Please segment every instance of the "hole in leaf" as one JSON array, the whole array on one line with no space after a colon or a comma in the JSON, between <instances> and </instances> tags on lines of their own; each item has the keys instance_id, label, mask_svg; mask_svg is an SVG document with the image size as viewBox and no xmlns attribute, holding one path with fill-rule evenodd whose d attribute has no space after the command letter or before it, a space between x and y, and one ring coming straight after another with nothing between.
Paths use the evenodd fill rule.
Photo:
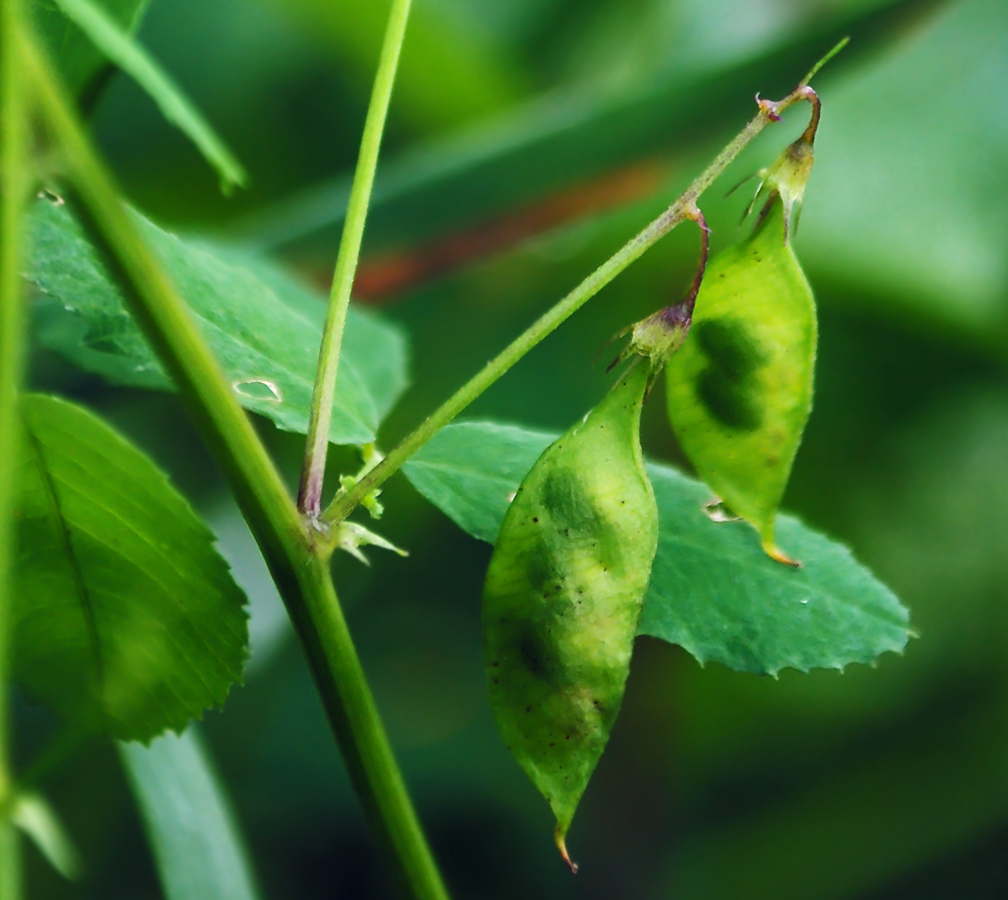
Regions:
<instances>
[{"instance_id":1,"label":"hole in leaf","mask_svg":"<svg viewBox=\"0 0 1008 900\"><path fill-rule=\"evenodd\" d=\"M735 515L726 507L721 499L716 497L711 500L703 504L702 508L705 514L711 521L719 523L740 521L740 517Z\"/></svg>"},{"instance_id":2,"label":"hole in leaf","mask_svg":"<svg viewBox=\"0 0 1008 900\"><path fill-rule=\"evenodd\" d=\"M44 188L38 192L37 197L51 203L56 206L62 206L65 204L65 200L59 195L50 189Z\"/></svg>"},{"instance_id":3,"label":"hole in leaf","mask_svg":"<svg viewBox=\"0 0 1008 900\"><path fill-rule=\"evenodd\" d=\"M233 382L232 387L235 392L245 397L252 399L278 403L282 402L282 394L278 385L267 379L249 379Z\"/></svg>"}]
</instances>

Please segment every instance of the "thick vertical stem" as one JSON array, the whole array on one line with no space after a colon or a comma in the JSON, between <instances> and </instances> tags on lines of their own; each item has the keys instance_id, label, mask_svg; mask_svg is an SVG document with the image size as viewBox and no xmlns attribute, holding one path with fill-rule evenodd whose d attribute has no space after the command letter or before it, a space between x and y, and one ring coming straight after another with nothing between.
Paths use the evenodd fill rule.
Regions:
<instances>
[{"instance_id":1,"label":"thick vertical stem","mask_svg":"<svg viewBox=\"0 0 1008 900\"><path fill-rule=\"evenodd\" d=\"M364 130L334 274L318 363L298 499L298 508L314 520L319 515L335 388L344 329L382 137L410 7L411 0L393 0Z\"/></svg>"},{"instance_id":2,"label":"thick vertical stem","mask_svg":"<svg viewBox=\"0 0 1008 900\"><path fill-rule=\"evenodd\" d=\"M14 513L19 432L18 396L21 384L24 352L24 314L20 271L25 195L30 183L27 171L25 104L19 77L18 49L15 43L19 17L19 4L4 3L0 23L0 187L0 900L16 900L20 895L19 862L19 838L9 818L13 789L10 756L9 696L11 645L11 606L15 554Z\"/></svg>"},{"instance_id":3,"label":"thick vertical stem","mask_svg":"<svg viewBox=\"0 0 1008 900\"><path fill-rule=\"evenodd\" d=\"M180 398L231 487L262 552L304 648L318 690L354 786L404 897L420 900L446 900L447 895L400 774L335 593L330 574L279 475L182 301L143 240L119 199L117 189L97 157L38 49L28 42L22 44L23 76L30 82L47 125L63 153L74 187L98 244L116 268L132 313L179 390Z\"/></svg>"}]
</instances>

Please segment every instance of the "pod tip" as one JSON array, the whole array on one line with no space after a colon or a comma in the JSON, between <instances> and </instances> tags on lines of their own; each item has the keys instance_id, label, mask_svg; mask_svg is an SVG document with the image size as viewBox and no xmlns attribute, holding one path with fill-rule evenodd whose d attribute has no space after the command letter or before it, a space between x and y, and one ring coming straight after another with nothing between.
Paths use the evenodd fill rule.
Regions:
<instances>
[{"instance_id":1,"label":"pod tip","mask_svg":"<svg viewBox=\"0 0 1008 900\"><path fill-rule=\"evenodd\" d=\"M772 540L763 542L763 548L767 555L775 561L794 568L801 568L803 563L788 556L775 545Z\"/></svg>"},{"instance_id":2,"label":"pod tip","mask_svg":"<svg viewBox=\"0 0 1008 900\"><path fill-rule=\"evenodd\" d=\"M555 842L560 854L564 861L570 869L572 874L577 874L579 866L571 860L565 844L565 834L560 831L559 826L555 833Z\"/></svg>"}]
</instances>

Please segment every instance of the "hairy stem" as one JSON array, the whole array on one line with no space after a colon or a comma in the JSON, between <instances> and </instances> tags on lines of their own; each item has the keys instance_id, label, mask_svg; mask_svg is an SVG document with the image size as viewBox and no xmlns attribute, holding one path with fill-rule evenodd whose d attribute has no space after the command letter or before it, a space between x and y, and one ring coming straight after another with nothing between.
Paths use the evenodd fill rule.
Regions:
<instances>
[{"instance_id":1,"label":"hairy stem","mask_svg":"<svg viewBox=\"0 0 1008 900\"><path fill-rule=\"evenodd\" d=\"M404 896L421 900L443 900L447 896L401 777L336 596L329 571L270 458L191 318L185 305L143 241L42 56L30 41L23 41L23 77L30 79L46 122L65 157L65 163L98 244L124 284L130 310L178 388L180 399L226 478L259 545L304 648L318 690L353 783Z\"/></svg>"},{"instance_id":2,"label":"hairy stem","mask_svg":"<svg viewBox=\"0 0 1008 900\"><path fill-rule=\"evenodd\" d=\"M760 110L692 183L677 200L519 336L417 427L376 466L347 491L338 495L322 515L322 524L331 527L345 519L369 493L379 487L431 438L451 421L516 363L654 244L684 221L694 221L697 200L765 127L778 119L785 110L796 102L807 99L807 87L803 84L781 101L773 102L756 99Z\"/></svg>"},{"instance_id":3,"label":"hairy stem","mask_svg":"<svg viewBox=\"0 0 1008 900\"><path fill-rule=\"evenodd\" d=\"M298 498L298 508L313 519L319 514L334 395L343 335L377 163L380 146L410 7L411 0L393 0L362 138L360 152L352 186L330 294L311 406L308 432Z\"/></svg>"},{"instance_id":4,"label":"hairy stem","mask_svg":"<svg viewBox=\"0 0 1008 900\"><path fill-rule=\"evenodd\" d=\"M20 840L9 817L14 788L10 762L9 698L13 580L15 557L14 532L20 428L18 398L22 380L25 334L24 306L20 279L24 209L31 181L27 163L28 132L16 37L20 13L19 4L5 3L0 22L0 170L0 900L17 900L20 896Z\"/></svg>"}]
</instances>

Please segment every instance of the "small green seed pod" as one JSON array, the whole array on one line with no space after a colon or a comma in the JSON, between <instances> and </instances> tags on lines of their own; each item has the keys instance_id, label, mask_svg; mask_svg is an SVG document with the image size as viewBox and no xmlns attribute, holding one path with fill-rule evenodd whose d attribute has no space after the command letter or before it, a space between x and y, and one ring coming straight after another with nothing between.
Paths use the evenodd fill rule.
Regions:
<instances>
[{"instance_id":1,"label":"small green seed pod","mask_svg":"<svg viewBox=\"0 0 1008 900\"><path fill-rule=\"evenodd\" d=\"M816 312L812 293L785 234L783 204L775 199L763 222L748 239L717 256L708 267L696 302L690 338L666 368L669 417L681 446L703 480L733 512L756 526L767 554L783 563L796 564L775 546L774 522L811 407L817 336Z\"/></svg>"},{"instance_id":2,"label":"small green seed pod","mask_svg":"<svg viewBox=\"0 0 1008 900\"><path fill-rule=\"evenodd\" d=\"M506 514L491 558L483 595L483 628L491 707L504 742L553 809L557 820L555 836L561 854L575 872L565 849L565 837L581 795L605 747L620 706L629 669L632 647L657 545L658 517L652 487L645 471L639 439L640 413L651 369L642 359L625 372L614 388L588 416L546 449L527 475Z\"/></svg>"}]
</instances>

